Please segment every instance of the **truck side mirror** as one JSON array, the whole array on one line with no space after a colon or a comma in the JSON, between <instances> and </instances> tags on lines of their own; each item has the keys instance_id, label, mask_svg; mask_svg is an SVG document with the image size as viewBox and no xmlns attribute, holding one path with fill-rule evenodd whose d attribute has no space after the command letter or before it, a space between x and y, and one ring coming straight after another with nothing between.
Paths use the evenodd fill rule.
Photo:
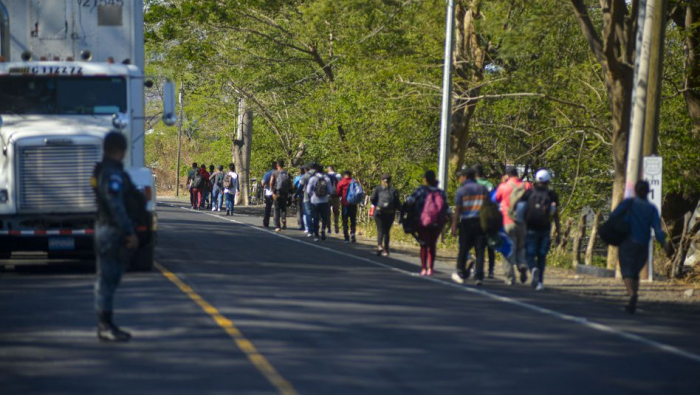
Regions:
<instances>
[{"instance_id":1,"label":"truck side mirror","mask_svg":"<svg viewBox=\"0 0 700 395\"><path fill-rule=\"evenodd\" d=\"M170 80L166 80L163 91L163 123L168 126L173 126L177 121L176 111L175 104L175 84Z\"/></svg>"}]
</instances>

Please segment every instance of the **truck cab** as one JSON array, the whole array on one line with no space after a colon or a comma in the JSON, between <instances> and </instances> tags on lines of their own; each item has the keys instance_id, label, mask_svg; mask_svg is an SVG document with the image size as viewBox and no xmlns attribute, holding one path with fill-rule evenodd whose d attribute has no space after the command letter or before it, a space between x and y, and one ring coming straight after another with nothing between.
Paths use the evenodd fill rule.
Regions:
<instances>
[{"instance_id":1,"label":"truck cab","mask_svg":"<svg viewBox=\"0 0 700 395\"><path fill-rule=\"evenodd\" d=\"M51 256L92 254L96 202L90 181L95 164L101 160L103 138L109 131L118 130L126 136L129 146L124 164L134 183L145 195L152 218L148 226L138 227L137 232L148 234L150 242L140 247L132 265L136 269L151 270L157 225L154 181L150 170L144 167L144 85L148 84L143 73L143 1L130 0L96 1L44 1L38 0L14 1L0 0L0 166L0 259L10 257L14 251L46 251ZM165 123L172 124L174 120L171 109Z\"/></svg>"}]
</instances>

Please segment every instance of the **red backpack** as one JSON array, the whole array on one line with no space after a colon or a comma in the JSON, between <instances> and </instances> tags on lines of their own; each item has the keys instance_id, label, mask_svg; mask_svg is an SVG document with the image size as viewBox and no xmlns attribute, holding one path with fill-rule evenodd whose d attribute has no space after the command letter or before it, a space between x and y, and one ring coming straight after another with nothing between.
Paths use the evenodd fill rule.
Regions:
<instances>
[{"instance_id":1,"label":"red backpack","mask_svg":"<svg viewBox=\"0 0 700 395\"><path fill-rule=\"evenodd\" d=\"M438 227L442 228L445 224L446 220L444 213L445 213L446 203L439 189L434 191L430 191L426 197L420 217L420 225L425 228L434 227Z\"/></svg>"}]
</instances>

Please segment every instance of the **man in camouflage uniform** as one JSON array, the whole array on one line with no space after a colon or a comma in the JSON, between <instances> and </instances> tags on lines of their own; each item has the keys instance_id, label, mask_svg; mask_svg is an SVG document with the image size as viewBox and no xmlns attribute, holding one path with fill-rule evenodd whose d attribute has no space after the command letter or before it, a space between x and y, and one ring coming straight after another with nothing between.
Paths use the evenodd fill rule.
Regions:
<instances>
[{"instance_id":1,"label":"man in camouflage uniform","mask_svg":"<svg viewBox=\"0 0 700 395\"><path fill-rule=\"evenodd\" d=\"M119 132L111 132L105 137L103 161L97 164L92 181L96 195L98 208L95 235L95 248L97 259L97 277L95 285L95 305L98 316L97 336L102 341L127 341L131 338L130 334L119 329L112 321L114 294L133 253L139 243L134 227L130 219L125 198L129 193L134 193L128 174L124 171L122 162L127 148L126 138Z\"/></svg>"}]
</instances>

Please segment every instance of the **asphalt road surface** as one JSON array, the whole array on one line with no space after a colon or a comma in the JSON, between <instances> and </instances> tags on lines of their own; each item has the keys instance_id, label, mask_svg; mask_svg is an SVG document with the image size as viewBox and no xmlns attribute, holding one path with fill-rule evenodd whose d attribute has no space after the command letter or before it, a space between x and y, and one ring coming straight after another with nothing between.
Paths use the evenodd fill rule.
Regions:
<instances>
[{"instance_id":1,"label":"asphalt road surface","mask_svg":"<svg viewBox=\"0 0 700 395\"><path fill-rule=\"evenodd\" d=\"M480 288L452 284L447 271L429 279L416 276L415 260L396 255L389 258L375 257L368 247L342 244L337 238L316 244L291 229L280 236L258 227L260 219L241 215L226 217L182 209L182 205L173 202L159 204L158 268L149 273L128 273L116 297L116 321L135 335L128 344L106 344L96 341L92 294L94 272L90 263L51 263L40 261L14 261L0 273L0 394L541 394L700 394L700 317L645 313L632 317L621 313L621 305L595 303L547 291L538 294L525 286L508 287L493 279Z\"/></svg>"}]
</instances>

